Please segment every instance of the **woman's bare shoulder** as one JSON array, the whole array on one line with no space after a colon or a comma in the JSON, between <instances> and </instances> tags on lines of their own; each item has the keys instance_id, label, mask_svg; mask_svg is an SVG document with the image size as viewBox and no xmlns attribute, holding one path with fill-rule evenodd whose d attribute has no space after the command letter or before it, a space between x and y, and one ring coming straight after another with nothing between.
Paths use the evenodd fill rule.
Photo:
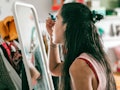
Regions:
<instances>
[{"instance_id":1,"label":"woman's bare shoulder","mask_svg":"<svg viewBox=\"0 0 120 90\"><path fill-rule=\"evenodd\" d=\"M71 77L72 88L75 90L93 90L92 87L93 89L92 85L93 75L94 75L92 71L85 61L81 59L76 59L71 65L69 69L70 79Z\"/></svg>"},{"instance_id":2,"label":"woman's bare shoulder","mask_svg":"<svg viewBox=\"0 0 120 90\"><path fill-rule=\"evenodd\" d=\"M76 74L80 74L86 76L91 76L93 73L89 66L88 65L85 61L86 60L83 60L78 58L76 59L75 59L73 63L71 65L69 69L69 73L72 75Z\"/></svg>"}]
</instances>

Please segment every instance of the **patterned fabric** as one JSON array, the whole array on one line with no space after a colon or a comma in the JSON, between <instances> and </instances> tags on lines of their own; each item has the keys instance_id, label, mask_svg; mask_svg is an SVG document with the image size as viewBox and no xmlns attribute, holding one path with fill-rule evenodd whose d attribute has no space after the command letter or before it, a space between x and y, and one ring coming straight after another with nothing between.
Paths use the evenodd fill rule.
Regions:
<instances>
[{"instance_id":1,"label":"patterned fabric","mask_svg":"<svg viewBox=\"0 0 120 90\"><path fill-rule=\"evenodd\" d=\"M12 66L19 75L21 74L22 62L22 56L21 52L18 47L17 47L13 41L11 42L9 42L9 44L5 42L2 42L1 46L0 44L0 47L2 50L6 59L7 59Z\"/></svg>"}]
</instances>

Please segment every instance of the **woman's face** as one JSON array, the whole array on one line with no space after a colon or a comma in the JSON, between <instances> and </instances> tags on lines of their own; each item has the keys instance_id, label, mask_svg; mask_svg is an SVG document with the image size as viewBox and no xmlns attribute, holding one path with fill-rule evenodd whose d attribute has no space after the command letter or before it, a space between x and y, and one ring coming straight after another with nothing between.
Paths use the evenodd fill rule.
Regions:
<instances>
[{"instance_id":1,"label":"woman's face","mask_svg":"<svg viewBox=\"0 0 120 90\"><path fill-rule=\"evenodd\" d=\"M53 33L53 43L58 44L63 44L64 42L64 33L66 28L66 24L61 23L63 22L63 19L60 14L60 10L59 10L56 16L56 21L54 27L52 35Z\"/></svg>"}]
</instances>

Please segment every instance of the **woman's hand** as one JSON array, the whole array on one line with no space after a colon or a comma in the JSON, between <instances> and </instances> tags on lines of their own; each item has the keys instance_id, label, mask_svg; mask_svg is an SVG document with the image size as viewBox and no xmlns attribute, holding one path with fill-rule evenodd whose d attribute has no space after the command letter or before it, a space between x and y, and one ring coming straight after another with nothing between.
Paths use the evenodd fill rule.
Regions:
<instances>
[{"instance_id":1,"label":"woman's hand","mask_svg":"<svg viewBox=\"0 0 120 90\"><path fill-rule=\"evenodd\" d=\"M53 29L52 29L55 23L55 21L50 18L49 17L46 21L46 28L48 33L49 33L51 39L52 35Z\"/></svg>"}]
</instances>

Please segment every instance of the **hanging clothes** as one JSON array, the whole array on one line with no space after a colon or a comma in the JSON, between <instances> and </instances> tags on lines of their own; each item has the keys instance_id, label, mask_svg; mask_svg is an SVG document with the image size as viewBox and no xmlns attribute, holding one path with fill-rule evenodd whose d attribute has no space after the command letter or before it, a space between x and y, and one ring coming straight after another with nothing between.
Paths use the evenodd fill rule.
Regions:
<instances>
[{"instance_id":1,"label":"hanging clothes","mask_svg":"<svg viewBox=\"0 0 120 90\"><path fill-rule=\"evenodd\" d=\"M27 77L24 65L23 63L22 68L22 90L29 90L29 87Z\"/></svg>"},{"instance_id":2,"label":"hanging clothes","mask_svg":"<svg viewBox=\"0 0 120 90\"><path fill-rule=\"evenodd\" d=\"M0 34L2 38L6 41L11 41L17 39L18 37L15 25L13 16L9 16L4 19L5 20L0 21Z\"/></svg>"},{"instance_id":3,"label":"hanging clothes","mask_svg":"<svg viewBox=\"0 0 120 90\"><path fill-rule=\"evenodd\" d=\"M2 42L1 46L0 44L0 48L2 49L4 55L8 61L18 74L19 76L21 73L23 61L22 63L22 56L21 52L18 47L17 47L13 41L9 42L5 43L7 42Z\"/></svg>"},{"instance_id":4,"label":"hanging clothes","mask_svg":"<svg viewBox=\"0 0 120 90\"><path fill-rule=\"evenodd\" d=\"M21 73L22 65L23 63L22 58L23 60L22 56L21 51L18 47L14 42L15 41L10 41L10 43L8 43L9 49L10 47L11 54L11 58L13 65L13 67L20 76Z\"/></svg>"},{"instance_id":5,"label":"hanging clothes","mask_svg":"<svg viewBox=\"0 0 120 90\"><path fill-rule=\"evenodd\" d=\"M22 90L22 85L21 80L17 73L16 72L5 57L3 53L1 47L0 49L0 90Z\"/></svg>"}]
</instances>

